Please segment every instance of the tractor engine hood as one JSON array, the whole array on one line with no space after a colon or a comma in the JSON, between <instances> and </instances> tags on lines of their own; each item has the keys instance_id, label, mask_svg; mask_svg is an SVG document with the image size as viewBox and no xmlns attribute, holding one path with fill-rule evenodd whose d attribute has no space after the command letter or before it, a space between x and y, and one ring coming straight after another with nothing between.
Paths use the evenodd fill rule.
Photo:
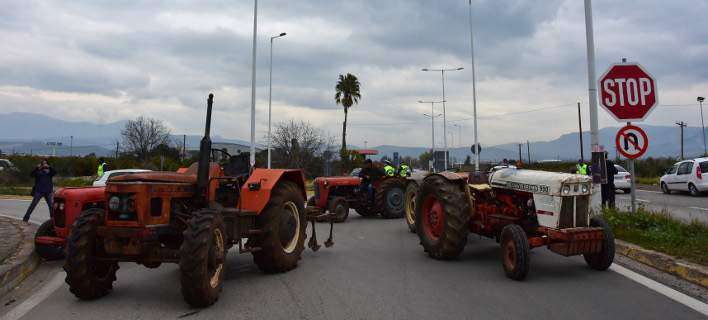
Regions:
<instances>
[{"instance_id":1,"label":"tractor engine hood","mask_svg":"<svg viewBox=\"0 0 708 320\"><path fill-rule=\"evenodd\" d=\"M496 171L489 176L489 182L492 187L508 189L537 194L542 194L558 196L569 195L567 194L562 194L562 187L568 185L573 186L586 184L588 192L585 194L590 194L592 180L589 176L565 173L559 173L543 171L508 168Z\"/></svg>"}]
</instances>

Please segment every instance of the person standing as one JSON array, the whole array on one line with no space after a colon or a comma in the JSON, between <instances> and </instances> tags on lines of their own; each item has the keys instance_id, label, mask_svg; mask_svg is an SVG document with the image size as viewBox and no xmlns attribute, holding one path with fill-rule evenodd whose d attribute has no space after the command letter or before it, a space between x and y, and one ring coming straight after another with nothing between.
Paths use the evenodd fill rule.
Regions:
<instances>
[{"instance_id":1,"label":"person standing","mask_svg":"<svg viewBox=\"0 0 708 320\"><path fill-rule=\"evenodd\" d=\"M107 165L103 157L99 159L99 164L97 170L97 177L100 178L106 170L105 170Z\"/></svg>"},{"instance_id":2,"label":"person standing","mask_svg":"<svg viewBox=\"0 0 708 320\"><path fill-rule=\"evenodd\" d=\"M360 172L358 176L362 179L361 182L361 186L366 189L368 200L373 202L375 192L373 184L384 175L383 171L373 163L371 159L365 159L365 165Z\"/></svg>"},{"instance_id":3,"label":"person standing","mask_svg":"<svg viewBox=\"0 0 708 320\"><path fill-rule=\"evenodd\" d=\"M615 194L614 175L618 173L618 171L615 167L614 162L608 158L607 152L605 152L607 177L607 183L601 184L601 189L602 207L604 208L608 207L614 210L615 206Z\"/></svg>"},{"instance_id":4,"label":"person standing","mask_svg":"<svg viewBox=\"0 0 708 320\"><path fill-rule=\"evenodd\" d=\"M30 175L30 176L34 178L34 185L32 189L32 193L33 199L23 219L24 223L28 223L30 216L41 198L44 198L48 206L51 217L52 209L53 183L52 179L56 172L49 164L47 160L42 160L33 170Z\"/></svg>"},{"instance_id":5,"label":"person standing","mask_svg":"<svg viewBox=\"0 0 708 320\"><path fill-rule=\"evenodd\" d=\"M578 160L578 164L576 166L576 173L580 175L588 175L589 171L588 170L588 165L581 160Z\"/></svg>"}]
</instances>

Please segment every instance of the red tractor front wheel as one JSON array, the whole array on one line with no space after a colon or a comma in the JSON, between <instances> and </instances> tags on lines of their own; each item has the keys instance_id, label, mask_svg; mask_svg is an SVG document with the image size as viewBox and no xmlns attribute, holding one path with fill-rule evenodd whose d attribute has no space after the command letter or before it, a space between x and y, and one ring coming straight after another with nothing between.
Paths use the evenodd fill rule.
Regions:
<instances>
[{"instance_id":1,"label":"red tractor front wheel","mask_svg":"<svg viewBox=\"0 0 708 320\"><path fill-rule=\"evenodd\" d=\"M511 224L504 227L501 234L502 259L502 263L506 276L515 280L523 280L529 272L529 246L528 239L524 230L519 225Z\"/></svg>"},{"instance_id":2,"label":"red tractor front wheel","mask_svg":"<svg viewBox=\"0 0 708 320\"><path fill-rule=\"evenodd\" d=\"M440 175L426 178L420 188L416 199L415 218L416 231L426 252L432 257L438 259L453 259L459 256L466 244L468 231L467 226L469 218L467 201L464 191L460 188L466 187L448 180Z\"/></svg>"}]
</instances>

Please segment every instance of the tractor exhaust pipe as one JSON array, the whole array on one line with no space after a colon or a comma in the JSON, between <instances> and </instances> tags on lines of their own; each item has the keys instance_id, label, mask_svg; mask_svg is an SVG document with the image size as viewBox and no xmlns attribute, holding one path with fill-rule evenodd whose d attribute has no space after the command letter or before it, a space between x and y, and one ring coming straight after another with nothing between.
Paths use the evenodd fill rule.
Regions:
<instances>
[{"instance_id":1,"label":"tractor exhaust pipe","mask_svg":"<svg viewBox=\"0 0 708 320\"><path fill-rule=\"evenodd\" d=\"M205 134L200 143L197 181L198 195L204 195L208 186L209 181L210 159L211 148L212 144L210 138L211 117L213 101L213 95L211 92L208 97L207 106L207 110L205 130Z\"/></svg>"}]
</instances>

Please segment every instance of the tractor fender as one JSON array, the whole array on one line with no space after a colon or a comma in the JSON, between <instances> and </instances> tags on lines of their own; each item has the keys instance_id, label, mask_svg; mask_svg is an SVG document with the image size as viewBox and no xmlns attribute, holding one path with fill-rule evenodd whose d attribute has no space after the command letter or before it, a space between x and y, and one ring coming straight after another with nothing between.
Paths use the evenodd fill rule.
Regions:
<instances>
[{"instance_id":1,"label":"tractor fender","mask_svg":"<svg viewBox=\"0 0 708 320\"><path fill-rule=\"evenodd\" d=\"M272 191L280 181L289 181L297 185L300 190L302 198L306 200L305 181L303 171L298 169L269 169L255 168L241 189L241 209L247 211L256 212L258 215L265 208L270 199Z\"/></svg>"},{"instance_id":2,"label":"tractor fender","mask_svg":"<svg viewBox=\"0 0 708 320\"><path fill-rule=\"evenodd\" d=\"M441 176L450 181L462 183L466 182L468 180L468 176L465 174L461 174L453 172L448 171L444 171L444 172L437 173L428 175L424 180L428 179L429 177L437 175L437 176Z\"/></svg>"}]
</instances>

